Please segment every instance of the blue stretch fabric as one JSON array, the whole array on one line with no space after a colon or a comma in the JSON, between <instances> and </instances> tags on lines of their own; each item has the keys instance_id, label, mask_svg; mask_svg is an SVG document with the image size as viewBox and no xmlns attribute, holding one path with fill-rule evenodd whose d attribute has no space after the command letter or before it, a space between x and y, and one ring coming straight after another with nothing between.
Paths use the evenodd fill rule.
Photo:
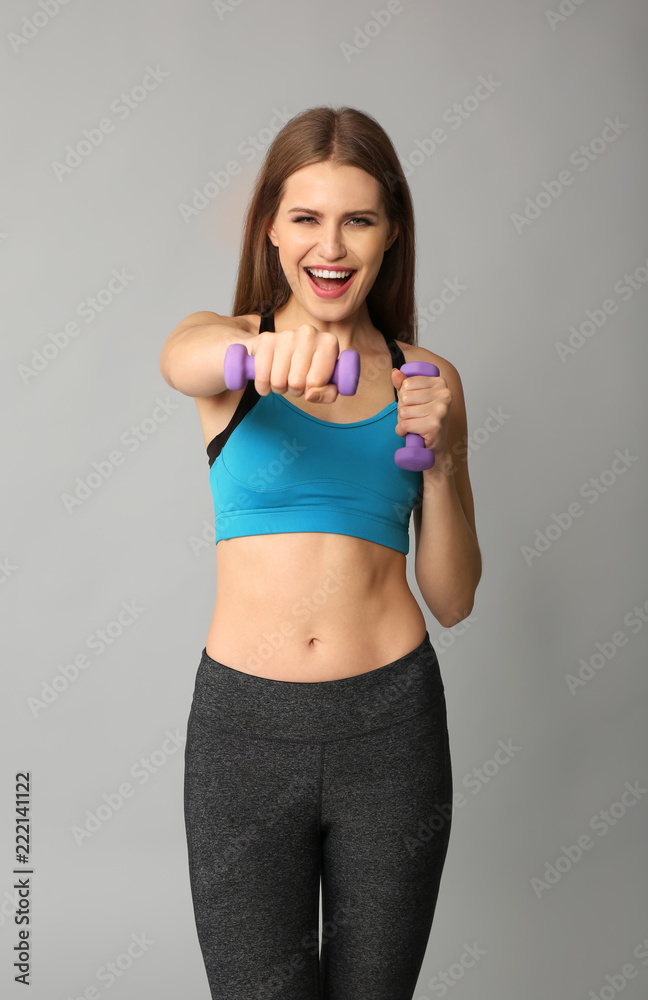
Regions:
<instances>
[{"instance_id":1,"label":"blue stretch fabric","mask_svg":"<svg viewBox=\"0 0 648 1000\"><path fill-rule=\"evenodd\" d=\"M398 396L373 417L349 423L330 422L308 414L279 394L258 395L253 380L249 380L228 427L213 438L207 447L215 517L216 542L234 537L293 532L324 532L351 535L409 553L409 520L422 488L422 473L400 469L394 462L394 452L406 442L395 432ZM405 364L403 353L394 340L386 339L395 368ZM274 313L261 317L259 333L274 329Z\"/></svg>"}]
</instances>

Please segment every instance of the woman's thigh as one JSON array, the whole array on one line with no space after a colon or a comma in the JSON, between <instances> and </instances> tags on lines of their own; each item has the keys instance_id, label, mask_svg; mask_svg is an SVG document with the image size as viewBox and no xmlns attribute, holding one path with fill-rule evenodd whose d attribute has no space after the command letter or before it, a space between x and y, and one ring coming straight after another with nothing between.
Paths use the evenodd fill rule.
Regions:
<instances>
[{"instance_id":1,"label":"woman's thigh","mask_svg":"<svg viewBox=\"0 0 648 1000\"><path fill-rule=\"evenodd\" d=\"M452 821L452 776L444 694L420 715L357 737L325 743L321 812L322 858L322 1000L412 1000L431 930Z\"/></svg>"},{"instance_id":2,"label":"woman's thigh","mask_svg":"<svg viewBox=\"0 0 648 1000\"><path fill-rule=\"evenodd\" d=\"M436 655L427 633L424 642L403 657L368 672L336 681L305 683L282 682L237 671L203 654L197 675L185 749L185 813L191 885L198 936L213 997L236 1000L411 1000L427 945L448 844L452 812L452 778L443 683ZM319 875L322 879L322 931L320 959L318 927Z\"/></svg>"},{"instance_id":3,"label":"woman's thigh","mask_svg":"<svg viewBox=\"0 0 648 1000\"><path fill-rule=\"evenodd\" d=\"M185 751L184 804L191 888L197 932L212 996L226 1000L318 1000L318 944L320 849L318 818L320 745L281 739L257 738L241 733L223 735L213 720L191 709Z\"/></svg>"}]
</instances>

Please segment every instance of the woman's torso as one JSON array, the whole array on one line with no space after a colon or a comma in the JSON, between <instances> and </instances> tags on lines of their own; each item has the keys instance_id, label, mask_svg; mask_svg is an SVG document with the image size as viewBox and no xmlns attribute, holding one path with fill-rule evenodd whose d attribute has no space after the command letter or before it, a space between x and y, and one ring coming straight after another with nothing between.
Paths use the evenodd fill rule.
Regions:
<instances>
[{"instance_id":1,"label":"woman's torso","mask_svg":"<svg viewBox=\"0 0 648 1000\"><path fill-rule=\"evenodd\" d=\"M426 630L425 619L406 581L406 554L389 547L354 536L322 532L296 532L221 539L216 545L217 597L205 645L208 656L237 670L279 680L317 682L357 675L399 658L422 643ZM320 419L344 423L369 418L394 400L391 354L384 339L373 356L361 355L361 379L355 396L338 396L333 404L308 404L303 397L287 396L291 404ZM215 396L196 399L206 445L230 424L243 390L227 390ZM237 317L251 333L259 333L259 315ZM415 347L396 341L407 360L414 360Z\"/></svg>"}]
</instances>

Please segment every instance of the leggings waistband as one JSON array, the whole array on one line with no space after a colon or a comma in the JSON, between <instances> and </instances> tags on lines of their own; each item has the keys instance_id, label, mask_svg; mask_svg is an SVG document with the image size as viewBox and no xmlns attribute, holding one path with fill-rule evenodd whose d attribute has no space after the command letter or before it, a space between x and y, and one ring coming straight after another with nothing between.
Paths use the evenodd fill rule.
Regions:
<instances>
[{"instance_id":1,"label":"leggings waistband","mask_svg":"<svg viewBox=\"0 0 648 1000\"><path fill-rule=\"evenodd\" d=\"M192 710L220 732L242 733L295 740L324 740L360 734L384 727L389 727L426 711L445 693L436 653L426 630L425 638L417 647L398 659L363 673L344 678L317 682L286 681L249 674L216 661L203 649L195 681Z\"/></svg>"}]
</instances>

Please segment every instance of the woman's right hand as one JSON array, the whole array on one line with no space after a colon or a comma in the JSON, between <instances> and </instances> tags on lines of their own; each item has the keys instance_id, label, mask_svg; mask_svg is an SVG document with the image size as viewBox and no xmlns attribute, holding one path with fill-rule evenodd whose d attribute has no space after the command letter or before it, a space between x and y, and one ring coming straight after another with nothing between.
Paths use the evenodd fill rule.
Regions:
<instances>
[{"instance_id":1,"label":"woman's right hand","mask_svg":"<svg viewBox=\"0 0 648 1000\"><path fill-rule=\"evenodd\" d=\"M340 352L338 340L333 333L320 331L311 325L305 324L296 329L279 331L265 331L252 338L246 345L250 354L255 357L255 388L260 395L265 396L272 391L281 395L304 396L307 402L332 403L338 396L337 386L330 381ZM320 399L314 398L319 393Z\"/></svg>"}]
</instances>

